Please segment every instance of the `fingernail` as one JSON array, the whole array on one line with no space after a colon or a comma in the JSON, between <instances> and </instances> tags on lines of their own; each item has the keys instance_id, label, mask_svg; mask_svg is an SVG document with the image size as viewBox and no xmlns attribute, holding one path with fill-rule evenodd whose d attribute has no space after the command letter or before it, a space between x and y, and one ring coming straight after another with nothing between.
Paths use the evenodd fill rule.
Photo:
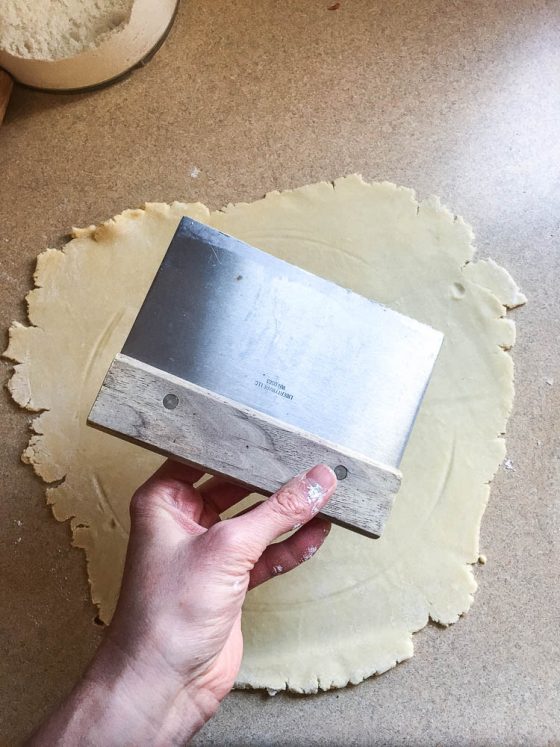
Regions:
<instances>
[{"instance_id":1,"label":"fingernail","mask_svg":"<svg viewBox=\"0 0 560 747\"><path fill-rule=\"evenodd\" d=\"M312 514L317 514L324 502L325 495L335 488L337 483L337 479L333 471L326 465L321 464L314 467L305 474L304 478L307 502L311 505Z\"/></svg>"},{"instance_id":2,"label":"fingernail","mask_svg":"<svg viewBox=\"0 0 560 747\"><path fill-rule=\"evenodd\" d=\"M333 470L325 464L318 464L306 473L306 478L310 481L314 482L321 486L325 492L330 490L332 488L336 487L337 479Z\"/></svg>"}]
</instances>

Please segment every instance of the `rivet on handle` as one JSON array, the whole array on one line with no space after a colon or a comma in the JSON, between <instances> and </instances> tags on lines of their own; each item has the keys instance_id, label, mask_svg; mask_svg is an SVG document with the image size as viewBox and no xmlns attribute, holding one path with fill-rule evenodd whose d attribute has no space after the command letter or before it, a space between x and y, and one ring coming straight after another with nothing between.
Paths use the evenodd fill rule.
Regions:
<instances>
[{"instance_id":1,"label":"rivet on handle","mask_svg":"<svg viewBox=\"0 0 560 747\"><path fill-rule=\"evenodd\" d=\"M348 471L346 467L342 465L337 465L334 469L335 474L338 480L343 480L347 477L348 473Z\"/></svg>"},{"instance_id":2,"label":"rivet on handle","mask_svg":"<svg viewBox=\"0 0 560 747\"><path fill-rule=\"evenodd\" d=\"M179 402L177 395L170 393L163 398L163 405L166 409L171 410L175 409Z\"/></svg>"}]
</instances>

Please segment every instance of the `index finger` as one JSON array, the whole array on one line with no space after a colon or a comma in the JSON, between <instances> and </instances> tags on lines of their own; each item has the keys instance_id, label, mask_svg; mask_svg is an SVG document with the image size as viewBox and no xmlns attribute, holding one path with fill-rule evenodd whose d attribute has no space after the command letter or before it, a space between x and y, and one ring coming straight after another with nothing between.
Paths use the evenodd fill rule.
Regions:
<instances>
[{"instance_id":1,"label":"index finger","mask_svg":"<svg viewBox=\"0 0 560 747\"><path fill-rule=\"evenodd\" d=\"M239 502L255 491L253 489L230 482L225 478L217 477L213 477L199 487L198 490L205 503L208 503L219 515Z\"/></svg>"}]
</instances>

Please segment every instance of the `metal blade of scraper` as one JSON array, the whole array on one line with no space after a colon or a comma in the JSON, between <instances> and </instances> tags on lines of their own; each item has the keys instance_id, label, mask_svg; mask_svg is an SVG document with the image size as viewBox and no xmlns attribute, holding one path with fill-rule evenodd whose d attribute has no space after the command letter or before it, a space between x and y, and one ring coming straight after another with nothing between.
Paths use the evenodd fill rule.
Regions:
<instances>
[{"instance_id":1,"label":"metal blade of scraper","mask_svg":"<svg viewBox=\"0 0 560 747\"><path fill-rule=\"evenodd\" d=\"M389 466L398 466L442 342L442 333L261 251L190 218L183 218L124 345L123 354L211 391Z\"/></svg>"},{"instance_id":2,"label":"metal blade of scraper","mask_svg":"<svg viewBox=\"0 0 560 747\"><path fill-rule=\"evenodd\" d=\"M322 461L335 469L340 483L323 513L337 523L372 537L381 535L400 484L399 463L443 339L437 331L186 217L181 222L136 319L121 354L116 355L90 413L88 423L153 450L270 494L294 475Z\"/></svg>"}]
</instances>

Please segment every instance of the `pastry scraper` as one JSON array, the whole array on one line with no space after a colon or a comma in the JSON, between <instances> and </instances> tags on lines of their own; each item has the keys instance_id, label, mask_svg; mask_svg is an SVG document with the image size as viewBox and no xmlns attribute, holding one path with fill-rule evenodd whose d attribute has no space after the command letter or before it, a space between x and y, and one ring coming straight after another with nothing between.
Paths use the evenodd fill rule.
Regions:
<instances>
[{"instance_id":1,"label":"pastry scraper","mask_svg":"<svg viewBox=\"0 0 560 747\"><path fill-rule=\"evenodd\" d=\"M442 333L191 219L183 217L120 354L115 357L91 411L88 423L162 454L270 495L294 475L322 461L335 470L339 487L322 513L338 524L375 538L381 534L400 484L399 464L443 339Z\"/></svg>"}]
</instances>

